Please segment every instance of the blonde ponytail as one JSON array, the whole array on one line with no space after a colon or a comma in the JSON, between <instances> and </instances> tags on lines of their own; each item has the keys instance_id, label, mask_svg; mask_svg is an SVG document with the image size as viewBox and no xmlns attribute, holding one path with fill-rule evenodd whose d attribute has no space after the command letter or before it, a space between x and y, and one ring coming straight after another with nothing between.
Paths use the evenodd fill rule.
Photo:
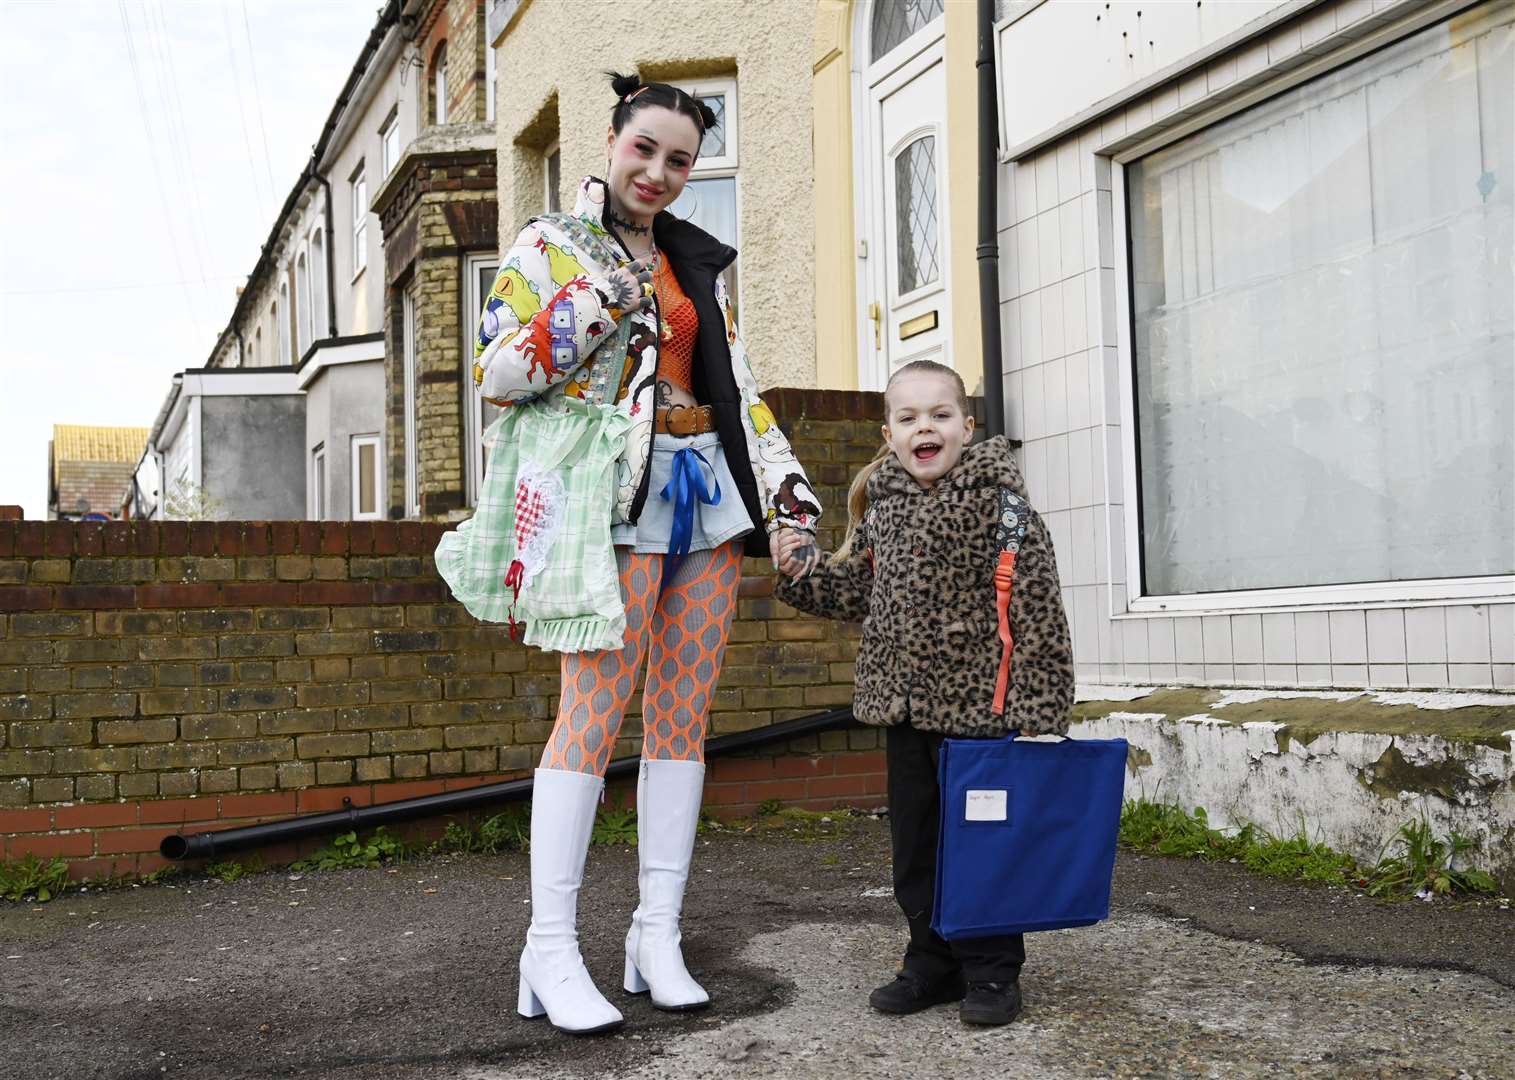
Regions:
<instances>
[{"instance_id":1,"label":"blonde ponytail","mask_svg":"<svg viewBox=\"0 0 1515 1080\"><path fill-rule=\"evenodd\" d=\"M868 509L867 482L893 451L886 443L881 447L874 458L857 473L850 485L847 498L848 520L847 530L843 543L831 557L831 563L836 564L851 557L859 528Z\"/></svg>"}]
</instances>

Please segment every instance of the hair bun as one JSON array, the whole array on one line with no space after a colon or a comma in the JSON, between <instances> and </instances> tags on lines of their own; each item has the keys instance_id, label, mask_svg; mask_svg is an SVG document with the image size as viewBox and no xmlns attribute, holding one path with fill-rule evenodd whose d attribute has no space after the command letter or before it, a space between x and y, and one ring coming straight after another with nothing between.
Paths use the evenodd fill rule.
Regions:
<instances>
[{"instance_id":1,"label":"hair bun","mask_svg":"<svg viewBox=\"0 0 1515 1080\"><path fill-rule=\"evenodd\" d=\"M613 90L618 98L623 99L638 89L643 85L640 76L636 74L627 75L615 72L607 72Z\"/></svg>"}]
</instances>

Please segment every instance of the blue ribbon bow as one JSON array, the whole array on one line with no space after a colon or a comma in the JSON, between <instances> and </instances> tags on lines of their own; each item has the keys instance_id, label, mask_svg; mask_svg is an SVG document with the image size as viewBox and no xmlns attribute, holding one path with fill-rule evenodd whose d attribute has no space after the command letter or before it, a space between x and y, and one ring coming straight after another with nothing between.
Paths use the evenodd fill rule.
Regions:
<instances>
[{"instance_id":1,"label":"blue ribbon bow","mask_svg":"<svg viewBox=\"0 0 1515 1080\"><path fill-rule=\"evenodd\" d=\"M689 552L697 502L712 506L720 505L721 495L718 478L709 462L696 448L685 447L674 454L670 479L661 492L661 498L674 502L674 514L669 543L669 551L664 563L663 582L666 586L683 557ZM714 493L707 487L701 463L710 470Z\"/></svg>"}]
</instances>

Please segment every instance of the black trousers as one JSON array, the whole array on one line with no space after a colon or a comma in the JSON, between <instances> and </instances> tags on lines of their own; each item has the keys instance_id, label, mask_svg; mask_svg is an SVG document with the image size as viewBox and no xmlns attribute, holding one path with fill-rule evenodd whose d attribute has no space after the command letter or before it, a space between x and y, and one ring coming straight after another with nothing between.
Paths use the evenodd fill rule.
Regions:
<instances>
[{"instance_id":1,"label":"black trousers","mask_svg":"<svg viewBox=\"0 0 1515 1080\"><path fill-rule=\"evenodd\" d=\"M909 924L909 940L902 968L932 981L962 972L969 982L1001 982L1015 980L1025 959L1023 934L946 941L931 929L942 797L938 785L938 761L943 735L919 731L905 723L887 728L887 763L894 894Z\"/></svg>"}]
</instances>

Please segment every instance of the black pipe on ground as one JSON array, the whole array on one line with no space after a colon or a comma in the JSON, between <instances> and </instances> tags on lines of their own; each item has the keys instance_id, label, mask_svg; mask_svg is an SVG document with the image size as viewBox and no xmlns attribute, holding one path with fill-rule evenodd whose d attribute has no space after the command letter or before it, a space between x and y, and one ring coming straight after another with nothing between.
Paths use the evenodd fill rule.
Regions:
<instances>
[{"instance_id":1,"label":"black pipe on ground","mask_svg":"<svg viewBox=\"0 0 1515 1080\"><path fill-rule=\"evenodd\" d=\"M978 164L978 241L976 252L978 260L986 435L1005 434L1005 414L1001 351L1002 343L999 287L997 207L998 145L996 91L996 71L993 36L995 0L978 0L977 14Z\"/></svg>"},{"instance_id":2,"label":"black pipe on ground","mask_svg":"<svg viewBox=\"0 0 1515 1080\"><path fill-rule=\"evenodd\" d=\"M171 834L160 841L161 856L173 860L209 858L263 845L348 829L370 828L419 818L470 811L484 805L529 799L534 781L530 777L365 807L358 807L235 828L191 834ZM706 744L706 759L841 727L854 722L851 708L842 708L747 731L710 738ZM634 773L640 758L624 758L611 762L606 774L607 780Z\"/></svg>"}]
</instances>

